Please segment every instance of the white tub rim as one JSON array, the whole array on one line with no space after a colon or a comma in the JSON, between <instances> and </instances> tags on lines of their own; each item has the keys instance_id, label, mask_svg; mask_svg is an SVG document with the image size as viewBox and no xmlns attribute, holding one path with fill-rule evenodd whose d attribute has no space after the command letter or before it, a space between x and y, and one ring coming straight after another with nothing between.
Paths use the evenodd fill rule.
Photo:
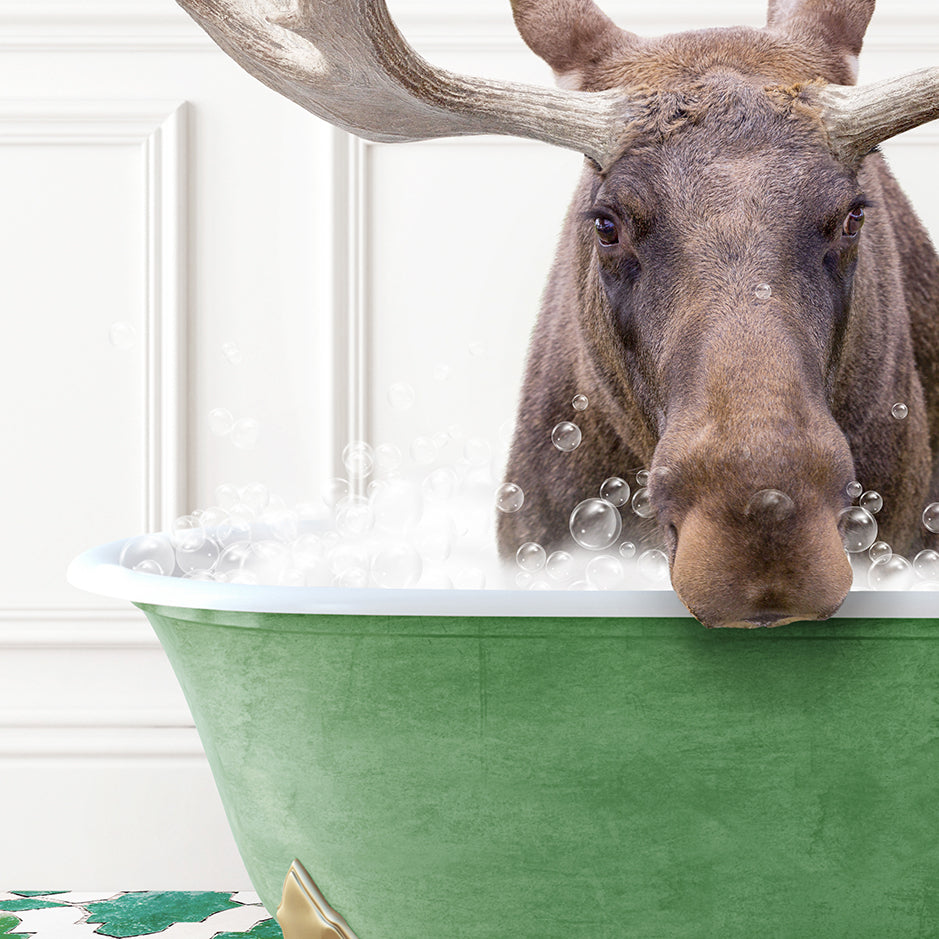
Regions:
<instances>
[{"instance_id":1,"label":"white tub rim","mask_svg":"<svg viewBox=\"0 0 939 939\"><path fill-rule=\"evenodd\" d=\"M85 591L114 599L170 607L253 613L410 616L537 617L692 618L672 589L581 591L558 590L532 591L494 589L446 590L276 586L224 584L143 573L119 565L120 552L128 539L122 539L88 549L72 561L67 570L67 582ZM939 619L939 592L930 590L894 591L852 590L834 617L861 619Z\"/></svg>"}]
</instances>

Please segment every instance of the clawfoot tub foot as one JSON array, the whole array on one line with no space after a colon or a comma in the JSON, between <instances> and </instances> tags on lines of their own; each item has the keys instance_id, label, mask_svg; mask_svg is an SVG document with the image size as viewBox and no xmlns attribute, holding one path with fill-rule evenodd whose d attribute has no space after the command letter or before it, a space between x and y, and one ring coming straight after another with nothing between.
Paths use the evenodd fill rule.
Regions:
<instances>
[{"instance_id":1,"label":"clawfoot tub foot","mask_svg":"<svg viewBox=\"0 0 939 939\"><path fill-rule=\"evenodd\" d=\"M277 919L283 931L284 939L357 939L341 915L333 910L301 863L294 859L285 881L281 903L277 911Z\"/></svg>"}]
</instances>

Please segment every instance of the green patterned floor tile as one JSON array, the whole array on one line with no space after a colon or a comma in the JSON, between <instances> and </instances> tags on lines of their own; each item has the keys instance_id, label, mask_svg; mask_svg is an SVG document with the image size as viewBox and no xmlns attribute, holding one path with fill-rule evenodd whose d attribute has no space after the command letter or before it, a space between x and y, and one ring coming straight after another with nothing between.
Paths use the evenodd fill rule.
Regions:
<instances>
[{"instance_id":1,"label":"green patterned floor tile","mask_svg":"<svg viewBox=\"0 0 939 939\"><path fill-rule=\"evenodd\" d=\"M88 924L102 924L95 932L103 936L125 938L160 932L177 922L199 923L215 913L241 906L231 900L231 894L220 892L175 892L162 892L129 893L108 901L92 903L86 907L89 911Z\"/></svg>"},{"instance_id":2,"label":"green patterned floor tile","mask_svg":"<svg viewBox=\"0 0 939 939\"><path fill-rule=\"evenodd\" d=\"M12 912L16 912L65 906L66 904L38 899L33 897L30 897L19 900L8 900L0 901L0 911Z\"/></svg>"},{"instance_id":3,"label":"green patterned floor tile","mask_svg":"<svg viewBox=\"0 0 939 939\"><path fill-rule=\"evenodd\" d=\"M25 934L10 932L14 929L21 923L18 917L5 913L0 913L0 936L3 939L30 939Z\"/></svg>"},{"instance_id":4,"label":"green patterned floor tile","mask_svg":"<svg viewBox=\"0 0 939 939\"><path fill-rule=\"evenodd\" d=\"M9 892L22 897L41 897L67 894L69 891L50 890L38 891L33 891L13 890Z\"/></svg>"},{"instance_id":5,"label":"green patterned floor tile","mask_svg":"<svg viewBox=\"0 0 939 939\"><path fill-rule=\"evenodd\" d=\"M226 932L217 934L211 939L283 939L283 934L281 929L274 918L260 923L247 932Z\"/></svg>"}]
</instances>

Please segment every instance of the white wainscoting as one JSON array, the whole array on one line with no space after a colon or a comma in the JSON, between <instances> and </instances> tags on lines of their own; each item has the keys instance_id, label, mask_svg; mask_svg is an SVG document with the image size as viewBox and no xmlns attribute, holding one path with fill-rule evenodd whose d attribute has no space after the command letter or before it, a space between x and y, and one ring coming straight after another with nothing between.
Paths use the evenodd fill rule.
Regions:
<instances>
[{"instance_id":1,"label":"white wainscoting","mask_svg":"<svg viewBox=\"0 0 939 939\"><path fill-rule=\"evenodd\" d=\"M248 887L184 701L159 645L137 611L72 591L62 580L66 561L85 546L158 526L192 507L210 504L216 484L262 479L292 502L314 493L338 464L338 449L350 438L386 439L406 447L413 437L456 424L497 444L493 471L498 474L500 427L512 415L526 345L570 191L579 172L578 155L519 140L483 138L397 146L366 144L334 131L264 88L228 61L170 0L0 2L0 189L4 205L0 257L5 336L0 348L5 536L0 545L0 791L7 808L0 845L0 884L8 887L237 888ZM506 0L389 0L390 9L420 52L444 68L546 84L551 74L516 35ZM939 12L929 0L880 1L861 59L862 81L939 61ZM684 0L642 5L614 0L602 6L618 21L642 33L763 20L763 4L738 0L701 5ZM891 142L885 149L927 224L939 232L939 200L933 182L939 132L928 126ZM220 405L262 424L257 449L241 450L209 433L205 415ZM419 401L403 415L388 406L386 388L399 379L414 385ZM112 323L130 323L137 338L126 350L107 342ZM236 342L244 357L235 365L221 353L225 342Z\"/></svg>"}]
</instances>

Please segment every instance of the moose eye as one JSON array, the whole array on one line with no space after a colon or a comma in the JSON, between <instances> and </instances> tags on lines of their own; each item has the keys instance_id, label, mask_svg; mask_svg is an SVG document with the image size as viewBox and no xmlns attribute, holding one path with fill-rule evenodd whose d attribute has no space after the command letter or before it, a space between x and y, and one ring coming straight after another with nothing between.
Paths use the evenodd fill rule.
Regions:
<instances>
[{"instance_id":1,"label":"moose eye","mask_svg":"<svg viewBox=\"0 0 939 939\"><path fill-rule=\"evenodd\" d=\"M858 234L863 224L865 215L863 207L858 207L851 211L845 219L843 227L843 235L848 238L855 238Z\"/></svg>"},{"instance_id":2,"label":"moose eye","mask_svg":"<svg viewBox=\"0 0 939 939\"><path fill-rule=\"evenodd\" d=\"M611 246L618 243L617 225L610 219L603 217L597 217L595 220L595 226L599 242L606 246Z\"/></svg>"}]
</instances>

